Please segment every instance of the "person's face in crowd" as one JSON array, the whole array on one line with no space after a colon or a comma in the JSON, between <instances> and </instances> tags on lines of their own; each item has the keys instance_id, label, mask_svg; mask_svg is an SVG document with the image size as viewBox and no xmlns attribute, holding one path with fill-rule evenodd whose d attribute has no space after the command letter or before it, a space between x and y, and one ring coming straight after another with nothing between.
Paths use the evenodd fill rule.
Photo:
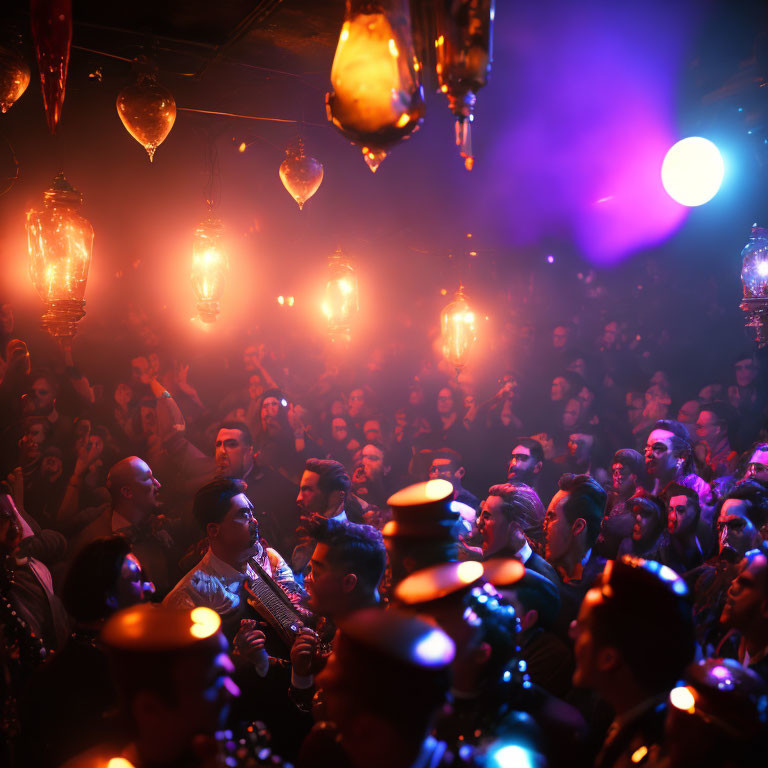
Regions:
<instances>
[{"instance_id":1,"label":"person's face in crowd","mask_svg":"<svg viewBox=\"0 0 768 768\"><path fill-rule=\"evenodd\" d=\"M696 431L698 438L704 441L711 450L716 448L723 436L723 429L717 417L713 412L706 410L702 410L699 415L696 422Z\"/></svg>"},{"instance_id":2,"label":"person's face in crowd","mask_svg":"<svg viewBox=\"0 0 768 768\"><path fill-rule=\"evenodd\" d=\"M395 427L401 431L406 429L408 422L407 412L403 409L398 409L395 414Z\"/></svg>"},{"instance_id":3,"label":"person's face in crowd","mask_svg":"<svg viewBox=\"0 0 768 768\"><path fill-rule=\"evenodd\" d=\"M698 396L699 401L703 403L709 402L713 402L720 399L722 394L722 386L716 382L705 386L699 391Z\"/></svg>"},{"instance_id":4,"label":"person's face in crowd","mask_svg":"<svg viewBox=\"0 0 768 768\"><path fill-rule=\"evenodd\" d=\"M558 402L563 400L568 392L569 388L567 381L564 377L560 377L558 376L553 379L551 387L551 400L554 402Z\"/></svg>"},{"instance_id":5,"label":"person's face in crowd","mask_svg":"<svg viewBox=\"0 0 768 768\"><path fill-rule=\"evenodd\" d=\"M628 422L631 427L637 426L642 420L643 411L645 407L645 398L635 393L628 393L626 401Z\"/></svg>"},{"instance_id":6,"label":"person's face in crowd","mask_svg":"<svg viewBox=\"0 0 768 768\"><path fill-rule=\"evenodd\" d=\"M610 674L610 668L609 660L596 642L595 627L594 607L602 602L602 596L599 589L593 588L588 591L582 603L577 618L571 623L569 634L573 642L575 666L572 681L575 688L589 688L599 690L602 681L606 675Z\"/></svg>"},{"instance_id":7,"label":"person's face in crowd","mask_svg":"<svg viewBox=\"0 0 768 768\"><path fill-rule=\"evenodd\" d=\"M577 394L577 399L580 403L583 409L586 410L590 409L594 402L595 398L595 394L585 385Z\"/></svg>"},{"instance_id":8,"label":"person's face in crowd","mask_svg":"<svg viewBox=\"0 0 768 768\"><path fill-rule=\"evenodd\" d=\"M587 366L586 361L580 357L573 360L567 367L567 371L577 374L583 378L586 378L587 374Z\"/></svg>"},{"instance_id":9,"label":"person's face in crowd","mask_svg":"<svg viewBox=\"0 0 768 768\"><path fill-rule=\"evenodd\" d=\"M365 440L370 443L379 443L383 442L383 436L380 422L376 420L369 420L364 423L363 430Z\"/></svg>"},{"instance_id":10,"label":"person's face in crowd","mask_svg":"<svg viewBox=\"0 0 768 768\"><path fill-rule=\"evenodd\" d=\"M439 391L437 398L437 412L442 416L448 415L454 411L454 399L451 390L447 388L444 388Z\"/></svg>"},{"instance_id":11,"label":"person's face in crowd","mask_svg":"<svg viewBox=\"0 0 768 768\"><path fill-rule=\"evenodd\" d=\"M592 448L594 443L594 439L592 435L580 433L572 433L568 439L568 450L570 454L576 462L582 463L589 460Z\"/></svg>"},{"instance_id":12,"label":"person's face in crowd","mask_svg":"<svg viewBox=\"0 0 768 768\"><path fill-rule=\"evenodd\" d=\"M757 369L754 360L747 358L737 361L734 367L737 385L741 388L750 387L754 382L757 375Z\"/></svg>"},{"instance_id":13,"label":"person's face in crowd","mask_svg":"<svg viewBox=\"0 0 768 768\"><path fill-rule=\"evenodd\" d=\"M691 500L685 495L673 496L669 499L667 511L667 525L669 533L674 536L681 536L690 534L694 532L697 523L696 514L696 510Z\"/></svg>"},{"instance_id":14,"label":"person's face in crowd","mask_svg":"<svg viewBox=\"0 0 768 768\"><path fill-rule=\"evenodd\" d=\"M749 460L745 477L752 479L764 484L768 484L768 450L763 450L759 449L754 451Z\"/></svg>"},{"instance_id":15,"label":"person's face in crowd","mask_svg":"<svg viewBox=\"0 0 768 768\"><path fill-rule=\"evenodd\" d=\"M258 348L254 345L250 345L243 351L243 365L246 371L256 370L258 368L259 360Z\"/></svg>"},{"instance_id":16,"label":"person's face in crowd","mask_svg":"<svg viewBox=\"0 0 768 768\"><path fill-rule=\"evenodd\" d=\"M538 433L530 436L541 445L544 453L544 459L549 460L555 457L555 452L554 439L546 433Z\"/></svg>"},{"instance_id":17,"label":"person's face in crowd","mask_svg":"<svg viewBox=\"0 0 768 768\"><path fill-rule=\"evenodd\" d=\"M21 541L22 532L15 513L9 496L4 494L0 494L0 555L4 555L9 556L14 554L17 550Z\"/></svg>"},{"instance_id":18,"label":"person's face in crowd","mask_svg":"<svg viewBox=\"0 0 768 768\"><path fill-rule=\"evenodd\" d=\"M672 450L672 441L674 433L661 429L655 429L648 436L645 449L645 460L646 470L649 476L664 478L676 475L678 466L678 461Z\"/></svg>"},{"instance_id":19,"label":"person's face in crowd","mask_svg":"<svg viewBox=\"0 0 768 768\"><path fill-rule=\"evenodd\" d=\"M35 401L36 409L43 412L49 412L54 406L54 392L51 383L45 378L41 377L36 379L32 384L31 391Z\"/></svg>"},{"instance_id":20,"label":"person's face in crowd","mask_svg":"<svg viewBox=\"0 0 768 768\"><path fill-rule=\"evenodd\" d=\"M281 426L278 417L280 405L280 401L275 397L270 396L265 398L262 404L260 416L262 427L268 434L275 435L281 431Z\"/></svg>"},{"instance_id":21,"label":"person's face in crowd","mask_svg":"<svg viewBox=\"0 0 768 768\"><path fill-rule=\"evenodd\" d=\"M6 336L10 336L12 334L14 327L14 316L11 304L8 303L0 305L0 333Z\"/></svg>"},{"instance_id":22,"label":"person's face in crowd","mask_svg":"<svg viewBox=\"0 0 768 768\"><path fill-rule=\"evenodd\" d=\"M510 526L503 513L503 499L498 496L488 496L481 506L476 524L482 540L481 544L484 558L491 557L509 544L509 532Z\"/></svg>"},{"instance_id":23,"label":"person's face in crowd","mask_svg":"<svg viewBox=\"0 0 768 768\"><path fill-rule=\"evenodd\" d=\"M657 420L667 418L671 402L671 398L666 390L657 385L653 385L645 392L645 404L643 412L643 418L649 420Z\"/></svg>"},{"instance_id":24,"label":"person's face in crowd","mask_svg":"<svg viewBox=\"0 0 768 768\"><path fill-rule=\"evenodd\" d=\"M253 505L245 494L241 493L232 497L227 513L220 523L208 523L207 533L215 554L230 564L241 564L258 553L259 528L253 514Z\"/></svg>"},{"instance_id":25,"label":"person's face in crowd","mask_svg":"<svg viewBox=\"0 0 768 768\"><path fill-rule=\"evenodd\" d=\"M508 481L511 483L524 483L528 485L532 485L537 474L541 471L542 465L531 454L530 449L522 445L516 445L513 450L508 469Z\"/></svg>"},{"instance_id":26,"label":"person's face in crowd","mask_svg":"<svg viewBox=\"0 0 768 768\"><path fill-rule=\"evenodd\" d=\"M260 374L253 374L249 379L248 390L250 399L254 400L258 399L262 391L262 380Z\"/></svg>"},{"instance_id":27,"label":"person's face in crowd","mask_svg":"<svg viewBox=\"0 0 768 768\"><path fill-rule=\"evenodd\" d=\"M741 392L738 385L729 385L727 389L727 394L728 402L733 408L738 409L741 404Z\"/></svg>"},{"instance_id":28,"label":"person's face in crowd","mask_svg":"<svg viewBox=\"0 0 768 768\"><path fill-rule=\"evenodd\" d=\"M475 395L471 394L467 394L464 398L464 409L465 413L476 407L477 401Z\"/></svg>"},{"instance_id":29,"label":"person's face in crowd","mask_svg":"<svg viewBox=\"0 0 768 768\"><path fill-rule=\"evenodd\" d=\"M510 427L514 421L514 410L510 400L505 400L499 416L501 422L504 427Z\"/></svg>"},{"instance_id":30,"label":"person's face in crowd","mask_svg":"<svg viewBox=\"0 0 768 768\"><path fill-rule=\"evenodd\" d=\"M642 543L649 543L657 528L657 521L655 513L642 504L636 504L633 511L635 519L632 532L632 538L635 542Z\"/></svg>"},{"instance_id":31,"label":"person's face in crowd","mask_svg":"<svg viewBox=\"0 0 768 768\"><path fill-rule=\"evenodd\" d=\"M409 395L409 405L416 407L423 405L424 401L424 396L423 387L414 385L410 388Z\"/></svg>"},{"instance_id":32,"label":"person's face in crowd","mask_svg":"<svg viewBox=\"0 0 768 768\"><path fill-rule=\"evenodd\" d=\"M563 326L556 326L553 331L553 349L562 349L566 347L568 340L568 329Z\"/></svg>"},{"instance_id":33,"label":"person's face in crowd","mask_svg":"<svg viewBox=\"0 0 768 768\"><path fill-rule=\"evenodd\" d=\"M350 417L355 418L359 417L363 412L365 405L364 391L358 388L351 391L348 400L347 406Z\"/></svg>"},{"instance_id":34,"label":"person's face in crowd","mask_svg":"<svg viewBox=\"0 0 768 768\"><path fill-rule=\"evenodd\" d=\"M156 409L153 406L141 405L140 412L142 431L145 436L156 435L158 430Z\"/></svg>"},{"instance_id":35,"label":"person's face in crowd","mask_svg":"<svg viewBox=\"0 0 768 768\"><path fill-rule=\"evenodd\" d=\"M134 384L148 383L149 379L150 371L149 361L145 357L142 356L131 359L131 379Z\"/></svg>"},{"instance_id":36,"label":"person's face in crowd","mask_svg":"<svg viewBox=\"0 0 768 768\"><path fill-rule=\"evenodd\" d=\"M572 548L575 536L584 528L583 521L575 521L572 527L562 509L569 495L566 491L559 490L551 500L544 519L544 526L546 541L545 553L547 561L554 562L559 562Z\"/></svg>"},{"instance_id":37,"label":"person's face in crowd","mask_svg":"<svg viewBox=\"0 0 768 768\"><path fill-rule=\"evenodd\" d=\"M41 475L44 480L50 483L54 483L62 476L63 470L62 460L57 456L52 455L48 456L44 456L41 461L40 470Z\"/></svg>"},{"instance_id":38,"label":"person's face in crowd","mask_svg":"<svg viewBox=\"0 0 768 768\"><path fill-rule=\"evenodd\" d=\"M368 444L363 447L361 458L361 463L367 479L371 482L380 482L389 473L389 468L384 465L384 454L382 450L373 444Z\"/></svg>"},{"instance_id":39,"label":"person's face in crowd","mask_svg":"<svg viewBox=\"0 0 768 768\"><path fill-rule=\"evenodd\" d=\"M621 496L631 495L636 488L637 482L637 476L625 465L619 462L614 462L611 467L612 485L614 491Z\"/></svg>"},{"instance_id":40,"label":"person's face in crowd","mask_svg":"<svg viewBox=\"0 0 768 768\"><path fill-rule=\"evenodd\" d=\"M120 610L145 601L151 596L144 591L147 584L143 580L142 568L138 559L133 553L129 553L125 558L122 564L115 591L115 609Z\"/></svg>"},{"instance_id":41,"label":"person's face in crowd","mask_svg":"<svg viewBox=\"0 0 768 768\"><path fill-rule=\"evenodd\" d=\"M454 483L460 482L461 478L459 474L460 469L455 469L452 461L447 458L435 458L431 463L428 472L428 480L441 479Z\"/></svg>"},{"instance_id":42,"label":"person's face in crowd","mask_svg":"<svg viewBox=\"0 0 768 768\"><path fill-rule=\"evenodd\" d=\"M679 410L678 415L678 421L687 425L692 425L697 423L697 419L699 415L700 409L699 403L695 400L691 400L684 403Z\"/></svg>"},{"instance_id":43,"label":"person's face in crowd","mask_svg":"<svg viewBox=\"0 0 768 768\"><path fill-rule=\"evenodd\" d=\"M127 409L129 404L133 398L133 391L129 385L121 382L117 386L114 393L114 399L117 405L119 405L123 410Z\"/></svg>"},{"instance_id":44,"label":"person's face in crowd","mask_svg":"<svg viewBox=\"0 0 768 768\"><path fill-rule=\"evenodd\" d=\"M562 416L562 426L566 429L572 429L578 422L581 412L581 404L577 399L572 398L567 401Z\"/></svg>"},{"instance_id":45,"label":"person's face in crowd","mask_svg":"<svg viewBox=\"0 0 768 768\"><path fill-rule=\"evenodd\" d=\"M726 601L721 614L720 621L723 625L744 632L749 632L757 626L765 625L768 620L768 604L766 582L768 578L768 560L762 553L742 560L737 573L728 590Z\"/></svg>"},{"instance_id":46,"label":"person's face in crowd","mask_svg":"<svg viewBox=\"0 0 768 768\"><path fill-rule=\"evenodd\" d=\"M148 464L141 459L135 458L131 463L131 478L122 488L122 495L130 500L132 505L135 509L144 511L149 515L160 507L159 493L161 485L154 476L152 471Z\"/></svg>"},{"instance_id":47,"label":"person's face in crowd","mask_svg":"<svg viewBox=\"0 0 768 768\"><path fill-rule=\"evenodd\" d=\"M308 606L313 612L326 617L333 617L343 610L347 597L357 584L356 575L348 573L329 557L329 546L324 543L318 543L310 561L310 571L305 581L305 585L309 596Z\"/></svg>"},{"instance_id":48,"label":"person's face in crowd","mask_svg":"<svg viewBox=\"0 0 768 768\"><path fill-rule=\"evenodd\" d=\"M737 499L727 499L723 504L716 524L718 536L720 557L724 558L733 562L737 562L743 557L745 553L759 544L761 540L760 533L747 516L748 508L748 502Z\"/></svg>"},{"instance_id":49,"label":"person's face in crowd","mask_svg":"<svg viewBox=\"0 0 768 768\"><path fill-rule=\"evenodd\" d=\"M669 380L667 374L663 371L656 371L651 378L649 382L650 386L656 386L667 391L669 390Z\"/></svg>"},{"instance_id":50,"label":"person's face in crowd","mask_svg":"<svg viewBox=\"0 0 768 768\"><path fill-rule=\"evenodd\" d=\"M334 441L346 444L349 438L349 432L347 422L342 418L338 417L333 419L331 423L331 436Z\"/></svg>"},{"instance_id":51,"label":"person's face in crowd","mask_svg":"<svg viewBox=\"0 0 768 768\"><path fill-rule=\"evenodd\" d=\"M46 434L44 425L40 423L33 423L29 425L26 433L29 438L39 447L45 442Z\"/></svg>"},{"instance_id":52,"label":"person's face in crowd","mask_svg":"<svg viewBox=\"0 0 768 768\"><path fill-rule=\"evenodd\" d=\"M611 321L603 328L602 341L603 345L607 347L611 347L615 345L618 335L618 323Z\"/></svg>"},{"instance_id":53,"label":"person's face in crowd","mask_svg":"<svg viewBox=\"0 0 768 768\"><path fill-rule=\"evenodd\" d=\"M302 475L297 500L297 504L306 516L310 516L316 514L324 516L328 508L328 497L319 487L319 476L317 473L305 470Z\"/></svg>"},{"instance_id":54,"label":"person's face in crowd","mask_svg":"<svg viewBox=\"0 0 768 768\"><path fill-rule=\"evenodd\" d=\"M238 429L220 429L215 439L215 460L218 472L221 476L242 479L250 470L253 465L253 451L252 446L246 444L243 433Z\"/></svg>"},{"instance_id":55,"label":"person's face in crowd","mask_svg":"<svg viewBox=\"0 0 768 768\"><path fill-rule=\"evenodd\" d=\"M346 407L344 402L340 399L336 399L331 403L331 407L330 412L333 417L340 417L344 415L346 411Z\"/></svg>"}]
</instances>

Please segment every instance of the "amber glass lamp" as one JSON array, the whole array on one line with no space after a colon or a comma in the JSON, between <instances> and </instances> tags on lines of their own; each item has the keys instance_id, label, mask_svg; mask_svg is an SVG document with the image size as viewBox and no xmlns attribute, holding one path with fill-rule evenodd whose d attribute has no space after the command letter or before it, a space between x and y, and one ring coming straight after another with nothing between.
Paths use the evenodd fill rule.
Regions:
<instances>
[{"instance_id":1,"label":"amber glass lamp","mask_svg":"<svg viewBox=\"0 0 768 768\"><path fill-rule=\"evenodd\" d=\"M279 167L279 175L283 184L302 210L305 202L315 194L322 182L324 173L323 166L318 160L305 154L303 140L300 138L296 147L289 147L286 151L286 158Z\"/></svg>"},{"instance_id":2,"label":"amber glass lamp","mask_svg":"<svg viewBox=\"0 0 768 768\"><path fill-rule=\"evenodd\" d=\"M75 337L77 323L84 315L84 298L92 254L94 232L91 223L78 212L82 202L82 196L60 172L44 195L43 204L40 210L30 210L27 214L26 228L27 232L30 275L34 286L47 307L42 319L42 326L59 339Z\"/></svg>"},{"instance_id":3,"label":"amber glass lamp","mask_svg":"<svg viewBox=\"0 0 768 768\"><path fill-rule=\"evenodd\" d=\"M326 287L323 305L323 311L328 321L328 327L331 337L349 338L353 319L358 310L358 285L356 273L351 263L341 250L337 250L329 259L329 277Z\"/></svg>"},{"instance_id":4,"label":"amber glass lamp","mask_svg":"<svg viewBox=\"0 0 768 768\"><path fill-rule=\"evenodd\" d=\"M450 108L456 119L456 142L468 170L472 169L474 162L471 139L470 125L473 120L477 91L485 85L490 72L492 56L492 31L494 16L494 0L435 0L436 16L436 71L440 90L447 96Z\"/></svg>"},{"instance_id":5,"label":"amber glass lamp","mask_svg":"<svg viewBox=\"0 0 768 768\"><path fill-rule=\"evenodd\" d=\"M193 248L192 284L197 301L198 316L204 322L213 323L220 311L220 304L226 283L228 271L228 261L223 242L224 229L221 220L211 213L199 224L194 233Z\"/></svg>"},{"instance_id":6,"label":"amber glass lamp","mask_svg":"<svg viewBox=\"0 0 768 768\"><path fill-rule=\"evenodd\" d=\"M441 317L441 328L444 358L456 369L457 375L466 365L470 351L476 338L476 322L475 315L467 302L464 288L462 284L456 293L453 301L442 310Z\"/></svg>"},{"instance_id":7,"label":"amber glass lamp","mask_svg":"<svg viewBox=\"0 0 768 768\"><path fill-rule=\"evenodd\" d=\"M328 119L346 137L361 147L364 160L374 173L391 148L417 130L424 117L424 100L419 67L413 44L408 0L347 0L346 14L331 70L331 90L326 97Z\"/></svg>"}]
</instances>

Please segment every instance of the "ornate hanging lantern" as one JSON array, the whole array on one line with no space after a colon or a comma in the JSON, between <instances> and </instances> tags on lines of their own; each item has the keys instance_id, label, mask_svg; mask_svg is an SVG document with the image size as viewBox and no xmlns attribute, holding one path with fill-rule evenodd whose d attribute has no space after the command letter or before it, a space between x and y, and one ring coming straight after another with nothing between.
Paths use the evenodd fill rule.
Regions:
<instances>
[{"instance_id":1,"label":"ornate hanging lantern","mask_svg":"<svg viewBox=\"0 0 768 768\"><path fill-rule=\"evenodd\" d=\"M418 62L413 47L408 0L347 0L346 13L331 71L332 91L326 95L327 117L344 136L361 146L365 162L374 173L390 148L413 133L423 121L425 107Z\"/></svg>"},{"instance_id":2,"label":"ornate hanging lantern","mask_svg":"<svg viewBox=\"0 0 768 768\"><path fill-rule=\"evenodd\" d=\"M30 82L30 70L25 60L13 50L0 46L0 111L5 114L11 107L24 93Z\"/></svg>"},{"instance_id":3,"label":"ornate hanging lantern","mask_svg":"<svg viewBox=\"0 0 768 768\"><path fill-rule=\"evenodd\" d=\"M456 141L468 170L472 169L474 162L471 141L470 125L473 119L477 91L486 84L492 61L492 33L495 0L437 0L435 4L436 12L436 71L440 89L448 98L450 108L456 118Z\"/></svg>"},{"instance_id":4,"label":"ornate hanging lantern","mask_svg":"<svg viewBox=\"0 0 768 768\"><path fill-rule=\"evenodd\" d=\"M749 241L741 253L742 261L741 277L743 285L743 293L744 297L740 307L747 315L746 326L755 328L756 340L761 347L768 343L768 230L755 225L752 229Z\"/></svg>"},{"instance_id":5,"label":"ornate hanging lantern","mask_svg":"<svg viewBox=\"0 0 768 768\"><path fill-rule=\"evenodd\" d=\"M42 318L42 326L55 337L72 338L76 332L76 324L84 315L84 297L91 259L94 233L91 223L77 211L82 203L82 196L60 172L44 195L43 210L30 210L27 214L27 228L30 275L35 288L46 305L46 311Z\"/></svg>"},{"instance_id":6,"label":"ornate hanging lantern","mask_svg":"<svg viewBox=\"0 0 768 768\"><path fill-rule=\"evenodd\" d=\"M174 98L170 91L159 83L155 73L151 71L143 71L139 74L137 82L124 88L118 95L116 103L118 113L122 122L129 134L145 148L152 163L155 151L168 135L174 124L177 110Z\"/></svg>"},{"instance_id":7,"label":"ornate hanging lantern","mask_svg":"<svg viewBox=\"0 0 768 768\"><path fill-rule=\"evenodd\" d=\"M32 33L41 80L44 107L49 130L54 135L60 119L64 100L72 36L72 0L30 0L30 16Z\"/></svg>"},{"instance_id":8,"label":"ornate hanging lantern","mask_svg":"<svg viewBox=\"0 0 768 768\"><path fill-rule=\"evenodd\" d=\"M329 258L329 277L326 287L323 305L323 311L327 318L329 332L332 337L349 338L353 319L358 310L358 285L357 278L354 268L341 250L337 249L335 253Z\"/></svg>"},{"instance_id":9,"label":"ornate hanging lantern","mask_svg":"<svg viewBox=\"0 0 768 768\"><path fill-rule=\"evenodd\" d=\"M445 358L457 371L457 375L465 366L471 349L476 337L475 315L467 302L463 285L459 286L453 301L442 310L441 317L441 329L443 345L443 354Z\"/></svg>"},{"instance_id":10,"label":"ornate hanging lantern","mask_svg":"<svg viewBox=\"0 0 768 768\"><path fill-rule=\"evenodd\" d=\"M192 284L197 300L198 317L204 322L213 323L220 311L220 303L225 287L228 270L228 260L223 244L223 223L210 212L207 217L199 224L194 233L193 248Z\"/></svg>"},{"instance_id":11,"label":"ornate hanging lantern","mask_svg":"<svg viewBox=\"0 0 768 768\"><path fill-rule=\"evenodd\" d=\"M303 141L300 137L298 141L298 147L286 149L286 158L280 166L279 173L282 183L298 204L301 211L306 201L314 195L322 182L324 173L323 166L316 158L305 156L304 151Z\"/></svg>"}]
</instances>

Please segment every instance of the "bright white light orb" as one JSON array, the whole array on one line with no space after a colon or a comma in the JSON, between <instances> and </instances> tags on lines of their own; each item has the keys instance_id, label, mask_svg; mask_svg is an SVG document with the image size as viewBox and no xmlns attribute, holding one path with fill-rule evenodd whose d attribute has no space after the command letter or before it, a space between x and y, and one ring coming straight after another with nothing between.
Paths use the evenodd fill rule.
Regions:
<instances>
[{"instance_id":1,"label":"bright white light orb","mask_svg":"<svg viewBox=\"0 0 768 768\"><path fill-rule=\"evenodd\" d=\"M700 137L689 137L678 142L667 152L661 168L662 183L666 191L676 202L689 207L699 206L711 200L719 191L724 175L724 161L716 145L707 139Z\"/></svg>"}]
</instances>

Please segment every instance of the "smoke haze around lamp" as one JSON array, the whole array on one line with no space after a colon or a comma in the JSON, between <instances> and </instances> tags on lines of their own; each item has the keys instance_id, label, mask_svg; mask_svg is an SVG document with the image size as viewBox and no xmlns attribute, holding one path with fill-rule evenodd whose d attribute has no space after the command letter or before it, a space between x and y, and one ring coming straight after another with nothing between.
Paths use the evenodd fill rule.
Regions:
<instances>
[{"instance_id":1,"label":"smoke haze around lamp","mask_svg":"<svg viewBox=\"0 0 768 768\"><path fill-rule=\"evenodd\" d=\"M710 201L718 192L723 180L725 169L722 156L714 143L702 137L688 137L676 143L666 154L661 169L661 180L666 191L676 202L688 207L700 206Z\"/></svg>"}]
</instances>

